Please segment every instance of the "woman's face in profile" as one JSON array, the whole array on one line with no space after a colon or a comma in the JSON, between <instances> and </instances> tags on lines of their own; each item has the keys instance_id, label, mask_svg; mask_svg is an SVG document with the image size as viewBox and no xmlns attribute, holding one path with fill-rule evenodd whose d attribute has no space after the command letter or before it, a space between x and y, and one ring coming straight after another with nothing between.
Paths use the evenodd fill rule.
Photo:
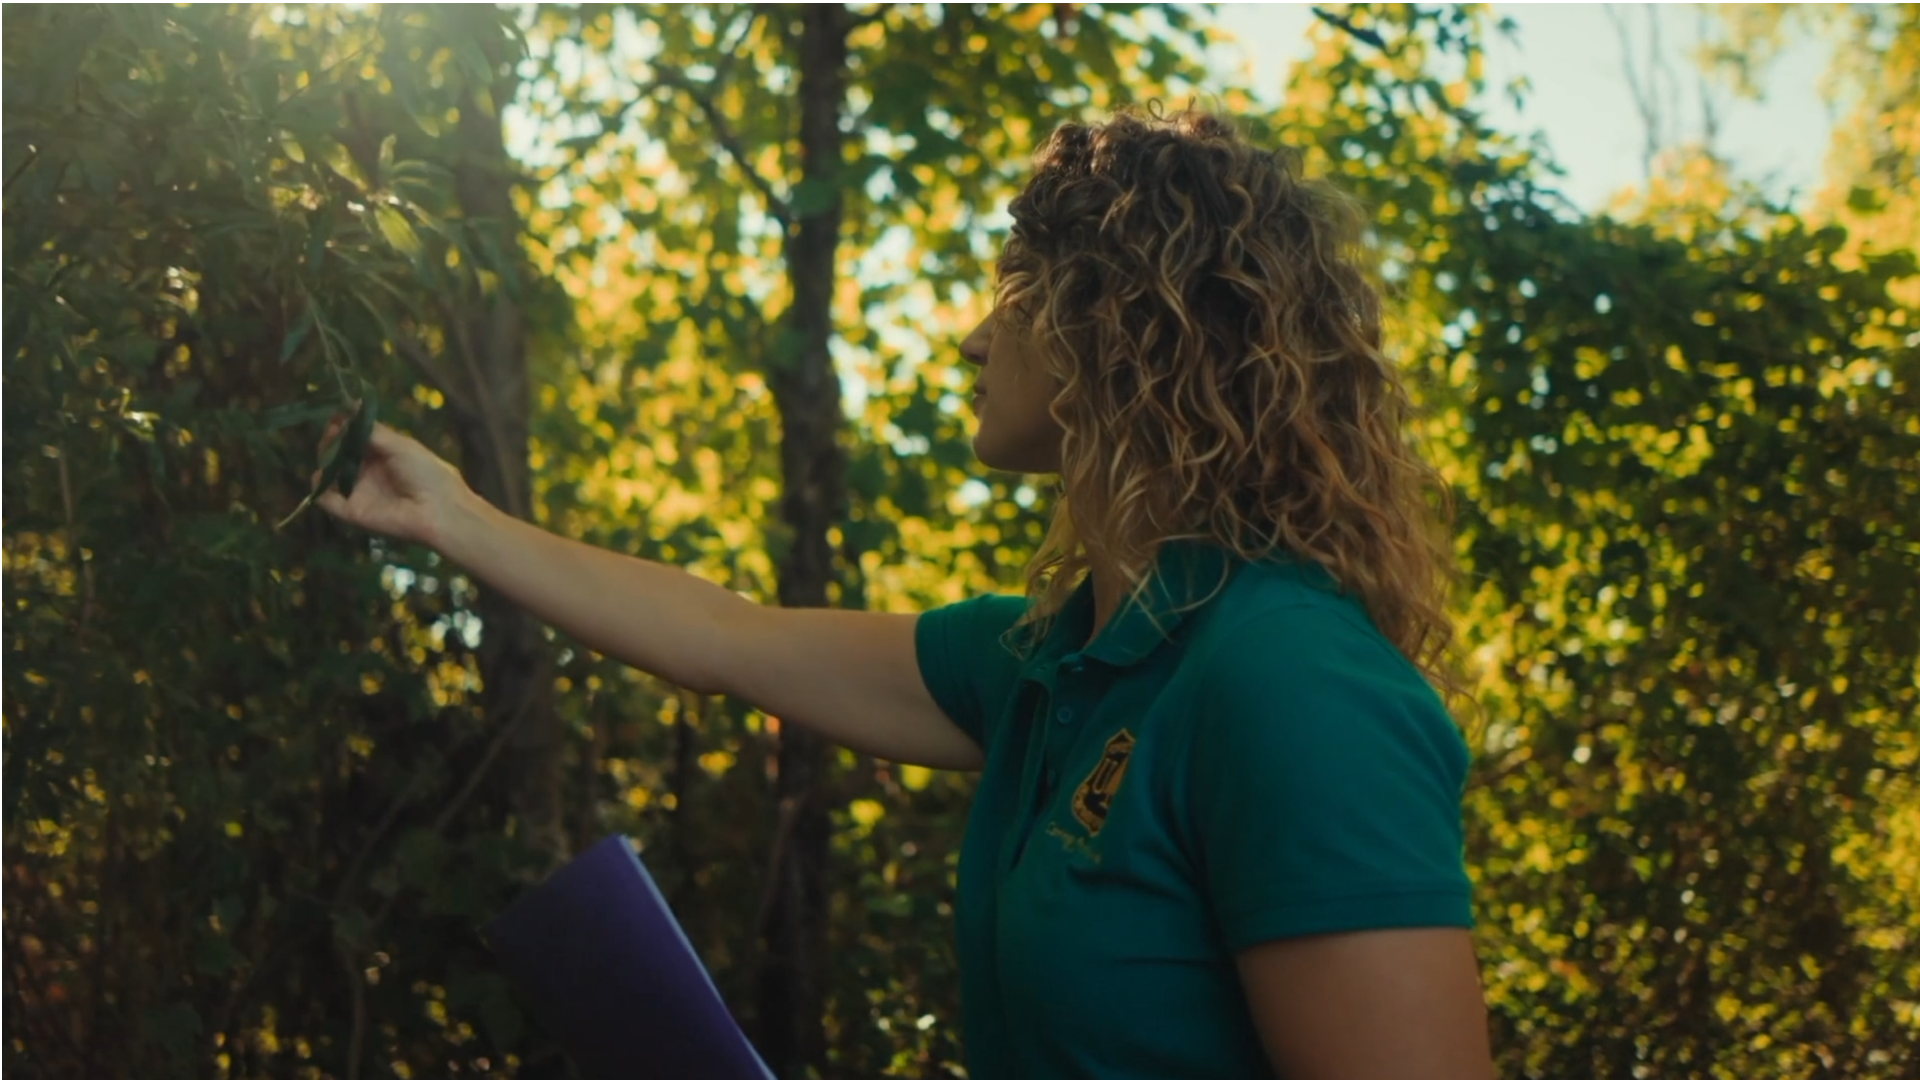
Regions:
<instances>
[{"instance_id":1,"label":"woman's face in profile","mask_svg":"<svg viewBox=\"0 0 1920 1080\"><path fill-rule=\"evenodd\" d=\"M977 459L993 470L1027 473L1059 472L1062 429L1049 410L1059 386L1045 370L1036 342L1020 327L999 321L997 313L990 313L961 343L961 355L980 367L973 402L979 426L973 442Z\"/></svg>"}]
</instances>

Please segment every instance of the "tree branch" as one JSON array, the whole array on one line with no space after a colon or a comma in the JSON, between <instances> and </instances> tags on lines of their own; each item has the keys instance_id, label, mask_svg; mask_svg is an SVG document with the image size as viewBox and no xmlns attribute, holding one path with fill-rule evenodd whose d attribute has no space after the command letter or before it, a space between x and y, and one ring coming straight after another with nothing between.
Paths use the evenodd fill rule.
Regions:
<instances>
[{"instance_id":1,"label":"tree branch","mask_svg":"<svg viewBox=\"0 0 1920 1080\"><path fill-rule=\"evenodd\" d=\"M798 801L793 795L779 800L776 826L770 847L766 882L754 921L755 934L764 938L778 901L788 858L788 851L799 810Z\"/></svg>"},{"instance_id":2,"label":"tree branch","mask_svg":"<svg viewBox=\"0 0 1920 1080\"><path fill-rule=\"evenodd\" d=\"M338 908L344 904L357 884L360 870L401 814L411 803L430 773L429 768L418 769L406 786L390 805L376 825L368 839L350 861L335 891L332 906ZM432 764L438 765L446 760L443 755L436 755Z\"/></svg>"},{"instance_id":3,"label":"tree branch","mask_svg":"<svg viewBox=\"0 0 1920 1080\"><path fill-rule=\"evenodd\" d=\"M466 390L462 389L453 382L451 374L418 340L410 338L400 338L395 341L396 347L406 359L416 367L432 387L442 393L455 410L475 419L479 419L473 401Z\"/></svg>"},{"instance_id":4,"label":"tree branch","mask_svg":"<svg viewBox=\"0 0 1920 1080\"><path fill-rule=\"evenodd\" d=\"M591 149L609 135L614 133L633 109L660 88L658 82L640 87L612 113L595 113L600 130L591 136L582 136L564 141L561 146L569 150L569 156L542 176L539 182L543 184L563 175L577 167Z\"/></svg>"},{"instance_id":5,"label":"tree branch","mask_svg":"<svg viewBox=\"0 0 1920 1080\"><path fill-rule=\"evenodd\" d=\"M25 983L27 992L19 997L29 997L42 1008L34 1010L21 1010L27 1018L25 1022L37 1028L31 1017L37 1012L50 1021L43 1026L51 1029L68 1049L71 1060L77 1061L90 1060L67 1025L59 1022L50 1015L54 1010L46 1008L50 995L19 933L9 926L5 933L5 948L10 955L10 966L14 968L15 986ZM17 916L6 921L16 926L20 921ZM16 885L15 897L19 895Z\"/></svg>"},{"instance_id":6,"label":"tree branch","mask_svg":"<svg viewBox=\"0 0 1920 1080\"><path fill-rule=\"evenodd\" d=\"M766 202L768 214L781 224L784 231L793 227L793 214L787 202L775 191L770 182L753 167L744 146L713 99L710 86L704 90L690 80L677 67L656 65L659 83L679 89L692 98L713 129L715 138Z\"/></svg>"},{"instance_id":7,"label":"tree branch","mask_svg":"<svg viewBox=\"0 0 1920 1080\"><path fill-rule=\"evenodd\" d=\"M1383 52L1388 51L1387 43L1378 33L1370 29L1358 27L1348 18L1316 6L1310 10L1318 18L1358 40Z\"/></svg>"},{"instance_id":8,"label":"tree branch","mask_svg":"<svg viewBox=\"0 0 1920 1080\"><path fill-rule=\"evenodd\" d=\"M342 947L336 953L349 981L351 1008L351 1021L347 1075L349 1080L359 1080L362 1071L368 1016L364 975L357 965L359 959Z\"/></svg>"},{"instance_id":9,"label":"tree branch","mask_svg":"<svg viewBox=\"0 0 1920 1080\"><path fill-rule=\"evenodd\" d=\"M25 159L18 165L10 175L5 178L4 184L0 186L0 196L10 190L14 183L37 158L39 154L38 146L29 146Z\"/></svg>"},{"instance_id":10,"label":"tree branch","mask_svg":"<svg viewBox=\"0 0 1920 1080\"><path fill-rule=\"evenodd\" d=\"M1069 3L1056 3L1051 5L1051 12L1055 27L1055 41L1063 41L1073 33L1077 16L1076 5Z\"/></svg>"},{"instance_id":11,"label":"tree branch","mask_svg":"<svg viewBox=\"0 0 1920 1080\"><path fill-rule=\"evenodd\" d=\"M516 706L513 717L500 727L483 751L480 759L470 771L459 790L444 804L427 827L427 833L437 838L444 835L448 827L474 794L488 774L511 738L533 712L524 698ZM385 899L369 921L366 933L370 939L384 924L402 893L396 891Z\"/></svg>"},{"instance_id":12,"label":"tree branch","mask_svg":"<svg viewBox=\"0 0 1920 1080\"><path fill-rule=\"evenodd\" d=\"M457 345L457 352L465 367L473 392L474 415L484 431L494 456L494 467L501 480L503 500L511 504L501 508L516 517L532 520L527 508L519 506L515 490L506 482L511 473L505 435L499 427L498 416L480 371L477 355L460 315L444 296L436 297L444 326Z\"/></svg>"},{"instance_id":13,"label":"tree branch","mask_svg":"<svg viewBox=\"0 0 1920 1080\"><path fill-rule=\"evenodd\" d=\"M518 703L514 717L500 728L484 750L480 760L469 774L461 788L441 809L428 828L435 835L442 834L476 790L511 737L532 712L527 701L523 700Z\"/></svg>"},{"instance_id":14,"label":"tree branch","mask_svg":"<svg viewBox=\"0 0 1920 1080\"><path fill-rule=\"evenodd\" d=\"M1653 92L1653 76L1651 71L1647 80L1642 80L1633 60L1633 42L1624 18L1613 3L1604 6L1609 20L1614 28L1620 44L1622 65L1628 88L1643 122L1643 176L1650 181L1653 173L1653 165L1662 141L1662 116Z\"/></svg>"},{"instance_id":15,"label":"tree branch","mask_svg":"<svg viewBox=\"0 0 1920 1080\"><path fill-rule=\"evenodd\" d=\"M349 1045L348 1080L357 1080L361 1073L367 1023L365 982L356 948L365 948L383 926L402 894L397 891L385 899L369 920L362 941L345 943L335 934L336 954L348 979L351 993L352 1024ZM428 832L435 837L441 836L474 793L497 759L510 738L532 711L524 700L518 704L514 717L495 734L458 792L443 806L428 827ZM424 770L388 814L389 821L407 801ZM343 882L340 895L336 896L336 906L342 900L348 883Z\"/></svg>"},{"instance_id":16,"label":"tree branch","mask_svg":"<svg viewBox=\"0 0 1920 1080\"><path fill-rule=\"evenodd\" d=\"M56 458L64 511L70 557L75 569L77 582L81 590L81 607L76 635L84 639L95 607L94 577L91 564L85 558L78 536L74 501L65 452L63 447Z\"/></svg>"},{"instance_id":17,"label":"tree branch","mask_svg":"<svg viewBox=\"0 0 1920 1080\"><path fill-rule=\"evenodd\" d=\"M615 130L635 106L661 89L680 90L693 99L715 132L716 139L766 201L769 213L785 228L791 227L791 210L766 179L751 167L746 150L714 102L714 94L726 81L749 35L768 5L752 5L737 27L728 27L716 33L718 58L714 65L714 76L702 88L676 66L655 64L656 77L649 83L637 84L635 93L610 114L596 114L600 130L593 135L567 140L573 151L568 160L548 173L547 180L563 174L578 164L591 147ZM878 10L858 21L855 26L880 19L892 5L883 3Z\"/></svg>"},{"instance_id":18,"label":"tree branch","mask_svg":"<svg viewBox=\"0 0 1920 1080\"><path fill-rule=\"evenodd\" d=\"M730 75L733 64L738 58L747 38L763 13L765 6L755 4L747 10L745 19L741 22L731 41L721 46L719 59L715 66L715 74L711 84L716 87L723 84ZM716 42L724 35L716 34Z\"/></svg>"}]
</instances>

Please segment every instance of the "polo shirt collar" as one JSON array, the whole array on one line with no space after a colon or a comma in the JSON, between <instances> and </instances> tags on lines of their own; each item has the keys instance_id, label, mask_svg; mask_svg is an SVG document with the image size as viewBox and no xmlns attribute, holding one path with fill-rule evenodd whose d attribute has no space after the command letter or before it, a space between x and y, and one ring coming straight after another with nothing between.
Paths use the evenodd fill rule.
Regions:
<instances>
[{"instance_id":1,"label":"polo shirt collar","mask_svg":"<svg viewBox=\"0 0 1920 1080\"><path fill-rule=\"evenodd\" d=\"M1129 667L1139 662L1175 633L1181 624L1215 594L1237 563L1221 546L1194 538L1164 541L1155 559L1154 571L1140 603L1128 596L1122 607L1080 655L1114 667ZM1082 581L1067 602L1056 621L1045 652L1057 656L1075 651L1093 626L1093 598L1090 580Z\"/></svg>"}]
</instances>

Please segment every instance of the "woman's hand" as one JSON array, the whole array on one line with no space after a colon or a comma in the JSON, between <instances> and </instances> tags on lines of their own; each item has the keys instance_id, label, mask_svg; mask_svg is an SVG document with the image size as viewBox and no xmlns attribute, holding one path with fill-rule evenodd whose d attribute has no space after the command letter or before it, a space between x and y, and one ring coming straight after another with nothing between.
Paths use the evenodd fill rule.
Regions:
<instances>
[{"instance_id":1,"label":"woman's hand","mask_svg":"<svg viewBox=\"0 0 1920 1080\"><path fill-rule=\"evenodd\" d=\"M476 497L457 469L412 438L376 422L350 499L331 488L314 501L319 507L340 520L402 541L415 541L436 547L454 512ZM322 438L321 452L344 430L346 417L336 417ZM309 483L318 483L321 470L316 470Z\"/></svg>"}]
</instances>

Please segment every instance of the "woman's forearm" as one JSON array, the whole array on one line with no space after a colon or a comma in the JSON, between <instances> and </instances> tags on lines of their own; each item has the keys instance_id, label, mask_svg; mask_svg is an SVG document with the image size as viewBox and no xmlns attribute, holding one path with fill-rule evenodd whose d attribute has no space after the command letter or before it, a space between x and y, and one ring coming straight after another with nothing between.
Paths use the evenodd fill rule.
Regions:
<instances>
[{"instance_id":1,"label":"woman's forearm","mask_svg":"<svg viewBox=\"0 0 1920 1080\"><path fill-rule=\"evenodd\" d=\"M677 568L596 547L555 534L505 513L476 496L468 499L436 529L431 547L534 616L592 649L699 693L724 692L718 664L725 656L721 627L726 616L753 602Z\"/></svg>"}]
</instances>

